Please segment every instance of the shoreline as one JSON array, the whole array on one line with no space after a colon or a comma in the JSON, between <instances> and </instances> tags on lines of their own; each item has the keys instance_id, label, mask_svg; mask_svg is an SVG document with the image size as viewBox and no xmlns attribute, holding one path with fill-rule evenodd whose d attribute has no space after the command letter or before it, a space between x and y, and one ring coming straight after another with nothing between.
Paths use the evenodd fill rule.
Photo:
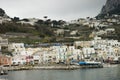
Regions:
<instances>
[{"instance_id":1,"label":"shoreline","mask_svg":"<svg viewBox=\"0 0 120 80\"><path fill-rule=\"evenodd\" d=\"M25 66L19 67L21 66L9 67L5 67L4 70L11 71L16 71L29 70L75 70L85 68L103 68L103 66L97 65L87 65L81 66L71 65L67 66L63 65L65 66Z\"/></svg>"},{"instance_id":2,"label":"shoreline","mask_svg":"<svg viewBox=\"0 0 120 80\"><path fill-rule=\"evenodd\" d=\"M15 66L7 67L3 67L3 70L10 71L16 71L29 70L73 70L82 69L86 69L99 68L104 68L115 67L119 65L112 65L108 64L110 65L106 64L102 64L104 65L56 65L42 66Z\"/></svg>"}]
</instances>

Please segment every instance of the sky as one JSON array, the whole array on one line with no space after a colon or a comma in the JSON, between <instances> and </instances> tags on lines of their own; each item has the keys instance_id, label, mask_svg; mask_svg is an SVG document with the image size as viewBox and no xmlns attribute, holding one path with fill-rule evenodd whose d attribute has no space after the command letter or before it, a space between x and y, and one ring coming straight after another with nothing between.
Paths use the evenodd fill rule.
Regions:
<instances>
[{"instance_id":1,"label":"sky","mask_svg":"<svg viewBox=\"0 0 120 80\"><path fill-rule=\"evenodd\" d=\"M105 4L106 0L0 0L0 8L4 9L8 16L13 17L27 18L38 18L43 19L44 16L48 16L48 18L54 20L52 19L59 20L68 20L66 21L77 19L79 18L94 17L98 14L99 14L103 5Z\"/></svg>"}]
</instances>

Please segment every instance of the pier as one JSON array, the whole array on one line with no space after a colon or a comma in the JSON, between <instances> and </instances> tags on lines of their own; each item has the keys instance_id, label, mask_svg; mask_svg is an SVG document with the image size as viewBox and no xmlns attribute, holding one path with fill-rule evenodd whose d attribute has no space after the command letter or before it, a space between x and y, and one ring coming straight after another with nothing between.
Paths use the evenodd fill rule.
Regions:
<instances>
[{"instance_id":1,"label":"pier","mask_svg":"<svg viewBox=\"0 0 120 80\"><path fill-rule=\"evenodd\" d=\"M10 71L14 71L27 70L74 70L84 68L103 68L103 66L101 65L81 65L83 66L77 65L76 65L62 66L64 65L60 66L24 66L20 67L20 66L9 67L5 67L4 70Z\"/></svg>"}]
</instances>

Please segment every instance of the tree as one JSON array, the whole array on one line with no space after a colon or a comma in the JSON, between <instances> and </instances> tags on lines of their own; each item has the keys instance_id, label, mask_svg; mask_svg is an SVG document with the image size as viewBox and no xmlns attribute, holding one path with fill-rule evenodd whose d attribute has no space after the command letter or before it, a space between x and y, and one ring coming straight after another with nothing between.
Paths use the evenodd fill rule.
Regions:
<instances>
[{"instance_id":1,"label":"tree","mask_svg":"<svg viewBox=\"0 0 120 80\"><path fill-rule=\"evenodd\" d=\"M25 18L21 20L24 20L22 21L29 22L29 20Z\"/></svg>"},{"instance_id":2,"label":"tree","mask_svg":"<svg viewBox=\"0 0 120 80\"><path fill-rule=\"evenodd\" d=\"M44 19L47 20L48 16L44 16Z\"/></svg>"},{"instance_id":3,"label":"tree","mask_svg":"<svg viewBox=\"0 0 120 80\"><path fill-rule=\"evenodd\" d=\"M57 27L58 23L56 20L54 20L52 21L53 27Z\"/></svg>"},{"instance_id":4,"label":"tree","mask_svg":"<svg viewBox=\"0 0 120 80\"><path fill-rule=\"evenodd\" d=\"M44 22L44 21L40 19L41 20L39 20L35 23L39 24L43 24Z\"/></svg>"},{"instance_id":5,"label":"tree","mask_svg":"<svg viewBox=\"0 0 120 80\"><path fill-rule=\"evenodd\" d=\"M61 25L65 24L65 21L61 20L60 21L59 19L58 24Z\"/></svg>"},{"instance_id":6,"label":"tree","mask_svg":"<svg viewBox=\"0 0 120 80\"><path fill-rule=\"evenodd\" d=\"M49 19L44 22L46 26L47 24L49 26L51 23L51 19Z\"/></svg>"},{"instance_id":7,"label":"tree","mask_svg":"<svg viewBox=\"0 0 120 80\"><path fill-rule=\"evenodd\" d=\"M19 17L15 17L11 19L13 20L11 21L16 22L20 20Z\"/></svg>"}]
</instances>

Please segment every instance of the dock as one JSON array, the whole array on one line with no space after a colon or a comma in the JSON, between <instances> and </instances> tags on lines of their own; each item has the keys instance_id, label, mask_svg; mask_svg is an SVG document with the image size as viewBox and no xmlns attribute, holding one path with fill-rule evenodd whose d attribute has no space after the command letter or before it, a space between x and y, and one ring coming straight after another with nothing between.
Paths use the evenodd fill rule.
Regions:
<instances>
[{"instance_id":1,"label":"dock","mask_svg":"<svg viewBox=\"0 0 120 80\"><path fill-rule=\"evenodd\" d=\"M5 67L4 70L11 71L15 71L28 70L73 70L85 68L103 68L103 66L101 65L81 65L83 66L77 65L71 65L67 66L25 66L19 67L21 66L9 67Z\"/></svg>"}]
</instances>

